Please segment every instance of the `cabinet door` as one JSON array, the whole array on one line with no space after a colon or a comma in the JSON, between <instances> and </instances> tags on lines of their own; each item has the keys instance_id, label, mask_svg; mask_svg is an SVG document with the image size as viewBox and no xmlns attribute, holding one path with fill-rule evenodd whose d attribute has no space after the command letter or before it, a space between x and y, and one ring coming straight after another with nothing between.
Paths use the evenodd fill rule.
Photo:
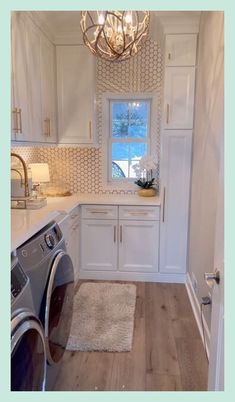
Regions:
<instances>
[{"instance_id":1,"label":"cabinet door","mask_svg":"<svg viewBox=\"0 0 235 402\"><path fill-rule=\"evenodd\" d=\"M56 105L55 92L56 88L55 75L56 71L55 70L55 46L43 35L41 35L40 40L40 48L41 70L41 88L42 110L42 125L41 129L43 137L45 142L52 143L56 143L57 139L56 126Z\"/></svg>"},{"instance_id":2,"label":"cabinet door","mask_svg":"<svg viewBox=\"0 0 235 402\"><path fill-rule=\"evenodd\" d=\"M30 141L39 142L44 142L44 137L42 134L41 125L42 127L41 90L40 54L40 30L34 25L32 21L28 18L26 21L26 42L27 54L28 76L27 78L29 83L29 98L31 114L30 113L31 129L31 136Z\"/></svg>"},{"instance_id":3,"label":"cabinet door","mask_svg":"<svg viewBox=\"0 0 235 402\"><path fill-rule=\"evenodd\" d=\"M79 261L80 255L79 244L80 246L79 232L80 228L79 227L79 219L74 220L73 222L72 215L73 214L68 214L60 223L59 221L59 226L63 234L65 242L67 252L70 256L73 263L74 271L75 282L77 282L79 278Z\"/></svg>"},{"instance_id":4,"label":"cabinet door","mask_svg":"<svg viewBox=\"0 0 235 402\"><path fill-rule=\"evenodd\" d=\"M107 271L113 271L117 270L117 220L93 220L85 219L82 220L81 243L81 269L83 270L100 271L98 270Z\"/></svg>"},{"instance_id":5,"label":"cabinet door","mask_svg":"<svg viewBox=\"0 0 235 402\"><path fill-rule=\"evenodd\" d=\"M89 144L93 142L95 126L94 116L95 88L94 80L95 72L95 58L90 54L88 49L82 44L77 46L57 46L56 50L57 56L57 85L58 107L58 117L59 143Z\"/></svg>"},{"instance_id":6,"label":"cabinet door","mask_svg":"<svg viewBox=\"0 0 235 402\"><path fill-rule=\"evenodd\" d=\"M192 130L166 130L163 132L162 163L161 168L162 174L161 197L162 201L160 231L160 272L165 273L186 273L187 242L188 222L189 196L190 188L191 156Z\"/></svg>"},{"instance_id":7,"label":"cabinet door","mask_svg":"<svg viewBox=\"0 0 235 402\"><path fill-rule=\"evenodd\" d=\"M30 141L31 135L29 115L30 117L29 87L29 81L27 63L27 53L25 44L26 40L26 29L25 22L19 12L13 12L12 15L12 140L21 141Z\"/></svg>"},{"instance_id":8,"label":"cabinet door","mask_svg":"<svg viewBox=\"0 0 235 402\"><path fill-rule=\"evenodd\" d=\"M80 241L79 230L80 232L80 225L78 220L77 222L72 225L70 231L70 247L69 245L70 254L73 264L74 268L74 272L75 282L77 282L79 278L79 267L80 251L79 247Z\"/></svg>"},{"instance_id":9,"label":"cabinet door","mask_svg":"<svg viewBox=\"0 0 235 402\"><path fill-rule=\"evenodd\" d=\"M196 56L197 38L197 34L181 34L173 35L175 34L166 35L165 50L165 62L166 66L194 66L196 63Z\"/></svg>"},{"instance_id":10,"label":"cabinet door","mask_svg":"<svg viewBox=\"0 0 235 402\"><path fill-rule=\"evenodd\" d=\"M193 121L194 99L195 75L195 67L170 67L166 68L165 79L165 100L164 123L165 128L174 129L189 129L193 128Z\"/></svg>"},{"instance_id":11,"label":"cabinet door","mask_svg":"<svg viewBox=\"0 0 235 402\"><path fill-rule=\"evenodd\" d=\"M159 221L147 221L119 220L119 270L129 272L158 272L158 259L159 237Z\"/></svg>"}]
</instances>

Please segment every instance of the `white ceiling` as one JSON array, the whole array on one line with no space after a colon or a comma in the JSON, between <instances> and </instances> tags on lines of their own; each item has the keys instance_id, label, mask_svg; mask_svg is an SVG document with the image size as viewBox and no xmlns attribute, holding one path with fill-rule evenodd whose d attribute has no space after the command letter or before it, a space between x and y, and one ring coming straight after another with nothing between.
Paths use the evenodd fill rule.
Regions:
<instances>
[{"instance_id":1,"label":"white ceiling","mask_svg":"<svg viewBox=\"0 0 235 402\"><path fill-rule=\"evenodd\" d=\"M30 13L34 20L36 20L47 34L52 41L56 44L62 44L70 42L72 43L83 43L80 27L80 11L34 11ZM150 35L154 35L155 29L157 24L161 24L166 26L173 23L176 26L182 24L182 21L187 21L189 28L194 25L198 25L200 16L200 12L196 11L151 11Z\"/></svg>"}]
</instances>

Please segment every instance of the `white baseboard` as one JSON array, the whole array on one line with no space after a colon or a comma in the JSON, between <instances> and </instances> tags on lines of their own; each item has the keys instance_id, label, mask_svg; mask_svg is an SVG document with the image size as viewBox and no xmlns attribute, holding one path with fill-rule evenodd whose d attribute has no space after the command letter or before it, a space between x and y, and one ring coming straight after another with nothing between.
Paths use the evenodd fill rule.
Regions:
<instances>
[{"instance_id":1,"label":"white baseboard","mask_svg":"<svg viewBox=\"0 0 235 402\"><path fill-rule=\"evenodd\" d=\"M134 281L152 282L175 283L185 283L186 279L186 274L173 274L151 273L134 272L106 271L89 271L81 270L80 273L79 278L82 279L105 280L111 280Z\"/></svg>"},{"instance_id":2,"label":"white baseboard","mask_svg":"<svg viewBox=\"0 0 235 402\"><path fill-rule=\"evenodd\" d=\"M192 308L197 324L202 340L204 343L203 336L203 332L201 320L201 315L200 304L198 300L194 289L192 285L191 279L189 274L187 274L186 279L186 287ZM205 333L205 337L206 349L208 357L209 357L210 334L210 332L206 321L204 317L204 315L202 315L203 324L204 324Z\"/></svg>"}]
</instances>

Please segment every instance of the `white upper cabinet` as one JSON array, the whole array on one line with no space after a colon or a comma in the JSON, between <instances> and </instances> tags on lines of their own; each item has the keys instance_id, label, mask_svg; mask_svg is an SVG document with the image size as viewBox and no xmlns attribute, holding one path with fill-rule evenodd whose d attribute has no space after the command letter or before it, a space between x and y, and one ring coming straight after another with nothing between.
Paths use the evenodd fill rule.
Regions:
<instances>
[{"instance_id":1,"label":"white upper cabinet","mask_svg":"<svg viewBox=\"0 0 235 402\"><path fill-rule=\"evenodd\" d=\"M31 137L31 141L36 141L43 142L44 140L42 130L42 110L41 89L40 85L41 81L40 60L40 32L38 28L37 28L29 18L25 21L26 25L26 46L27 56L26 61L28 73L29 91L30 112Z\"/></svg>"},{"instance_id":2,"label":"white upper cabinet","mask_svg":"<svg viewBox=\"0 0 235 402\"><path fill-rule=\"evenodd\" d=\"M193 127L194 96L195 80L195 67L171 67L165 69L165 92L164 97L165 101L164 103L165 107L163 120L164 128L171 129L192 129Z\"/></svg>"},{"instance_id":3,"label":"white upper cabinet","mask_svg":"<svg viewBox=\"0 0 235 402\"><path fill-rule=\"evenodd\" d=\"M12 141L37 143L56 142L56 122L55 75L55 48L53 44L49 42L43 33L33 22L27 13L19 12L13 12L12 15Z\"/></svg>"},{"instance_id":4,"label":"white upper cabinet","mask_svg":"<svg viewBox=\"0 0 235 402\"><path fill-rule=\"evenodd\" d=\"M196 58L197 38L197 34L166 34L165 51L165 62L166 66L194 66L196 63Z\"/></svg>"},{"instance_id":5,"label":"white upper cabinet","mask_svg":"<svg viewBox=\"0 0 235 402\"><path fill-rule=\"evenodd\" d=\"M57 85L58 107L58 127L59 135L58 142L72 144L91 144L94 142L95 120L94 116L95 108L95 58L84 45L77 45L73 46L56 46L57 58Z\"/></svg>"},{"instance_id":6,"label":"white upper cabinet","mask_svg":"<svg viewBox=\"0 0 235 402\"><path fill-rule=\"evenodd\" d=\"M12 27L11 25L12 33L12 103L12 140L25 141L30 141L31 136L30 119L29 120L30 112L29 91L28 68L26 61L27 57L27 53L25 44L26 40L26 29L24 20L21 17L19 13L12 13Z\"/></svg>"},{"instance_id":7,"label":"white upper cabinet","mask_svg":"<svg viewBox=\"0 0 235 402\"><path fill-rule=\"evenodd\" d=\"M40 48L41 70L41 87L42 109L42 133L44 137L44 142L52 143L56 143L57 139L56 114L56 83L55 76L56 78L55 53L55 47L43 34L40 39Z\"/></svg>"}]
</instances>

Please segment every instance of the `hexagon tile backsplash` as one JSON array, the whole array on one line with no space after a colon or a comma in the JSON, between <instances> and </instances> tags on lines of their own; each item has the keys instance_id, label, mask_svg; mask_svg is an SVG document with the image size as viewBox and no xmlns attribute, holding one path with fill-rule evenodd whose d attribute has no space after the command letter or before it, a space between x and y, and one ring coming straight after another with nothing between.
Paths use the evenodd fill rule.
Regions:
<instances>
[{"instance_id":1,"label":"hexagon tile backsplash","mask_svg":"<svg viewBox=\"0 0 235 402\"><path fill-rule=\"evenodd\" d=\"M26 163L41 162L45 162L49 164L50 175L52 184L61 184L69 188L72 193L93 193L132 194L137 191L122 189L108 189L104 187L102 173L102 94L107 91L119 93L132 92L154 92L158 94L158 106L156 112L156 124L152 128L155 139L156 154L160 157L160 134L161 112L162 70L162 56L158 44L149 38L145 45L137 55L129 60L122 63L113 64L102 60L97 60L96 71L97 132L99 148L89 147L90 148L46 146L40 147L15 147L11 149L18 153L25 159ZM156 180L158 186L159 180L159 170L158 168Z\"/></svg>"}]
</instances>

